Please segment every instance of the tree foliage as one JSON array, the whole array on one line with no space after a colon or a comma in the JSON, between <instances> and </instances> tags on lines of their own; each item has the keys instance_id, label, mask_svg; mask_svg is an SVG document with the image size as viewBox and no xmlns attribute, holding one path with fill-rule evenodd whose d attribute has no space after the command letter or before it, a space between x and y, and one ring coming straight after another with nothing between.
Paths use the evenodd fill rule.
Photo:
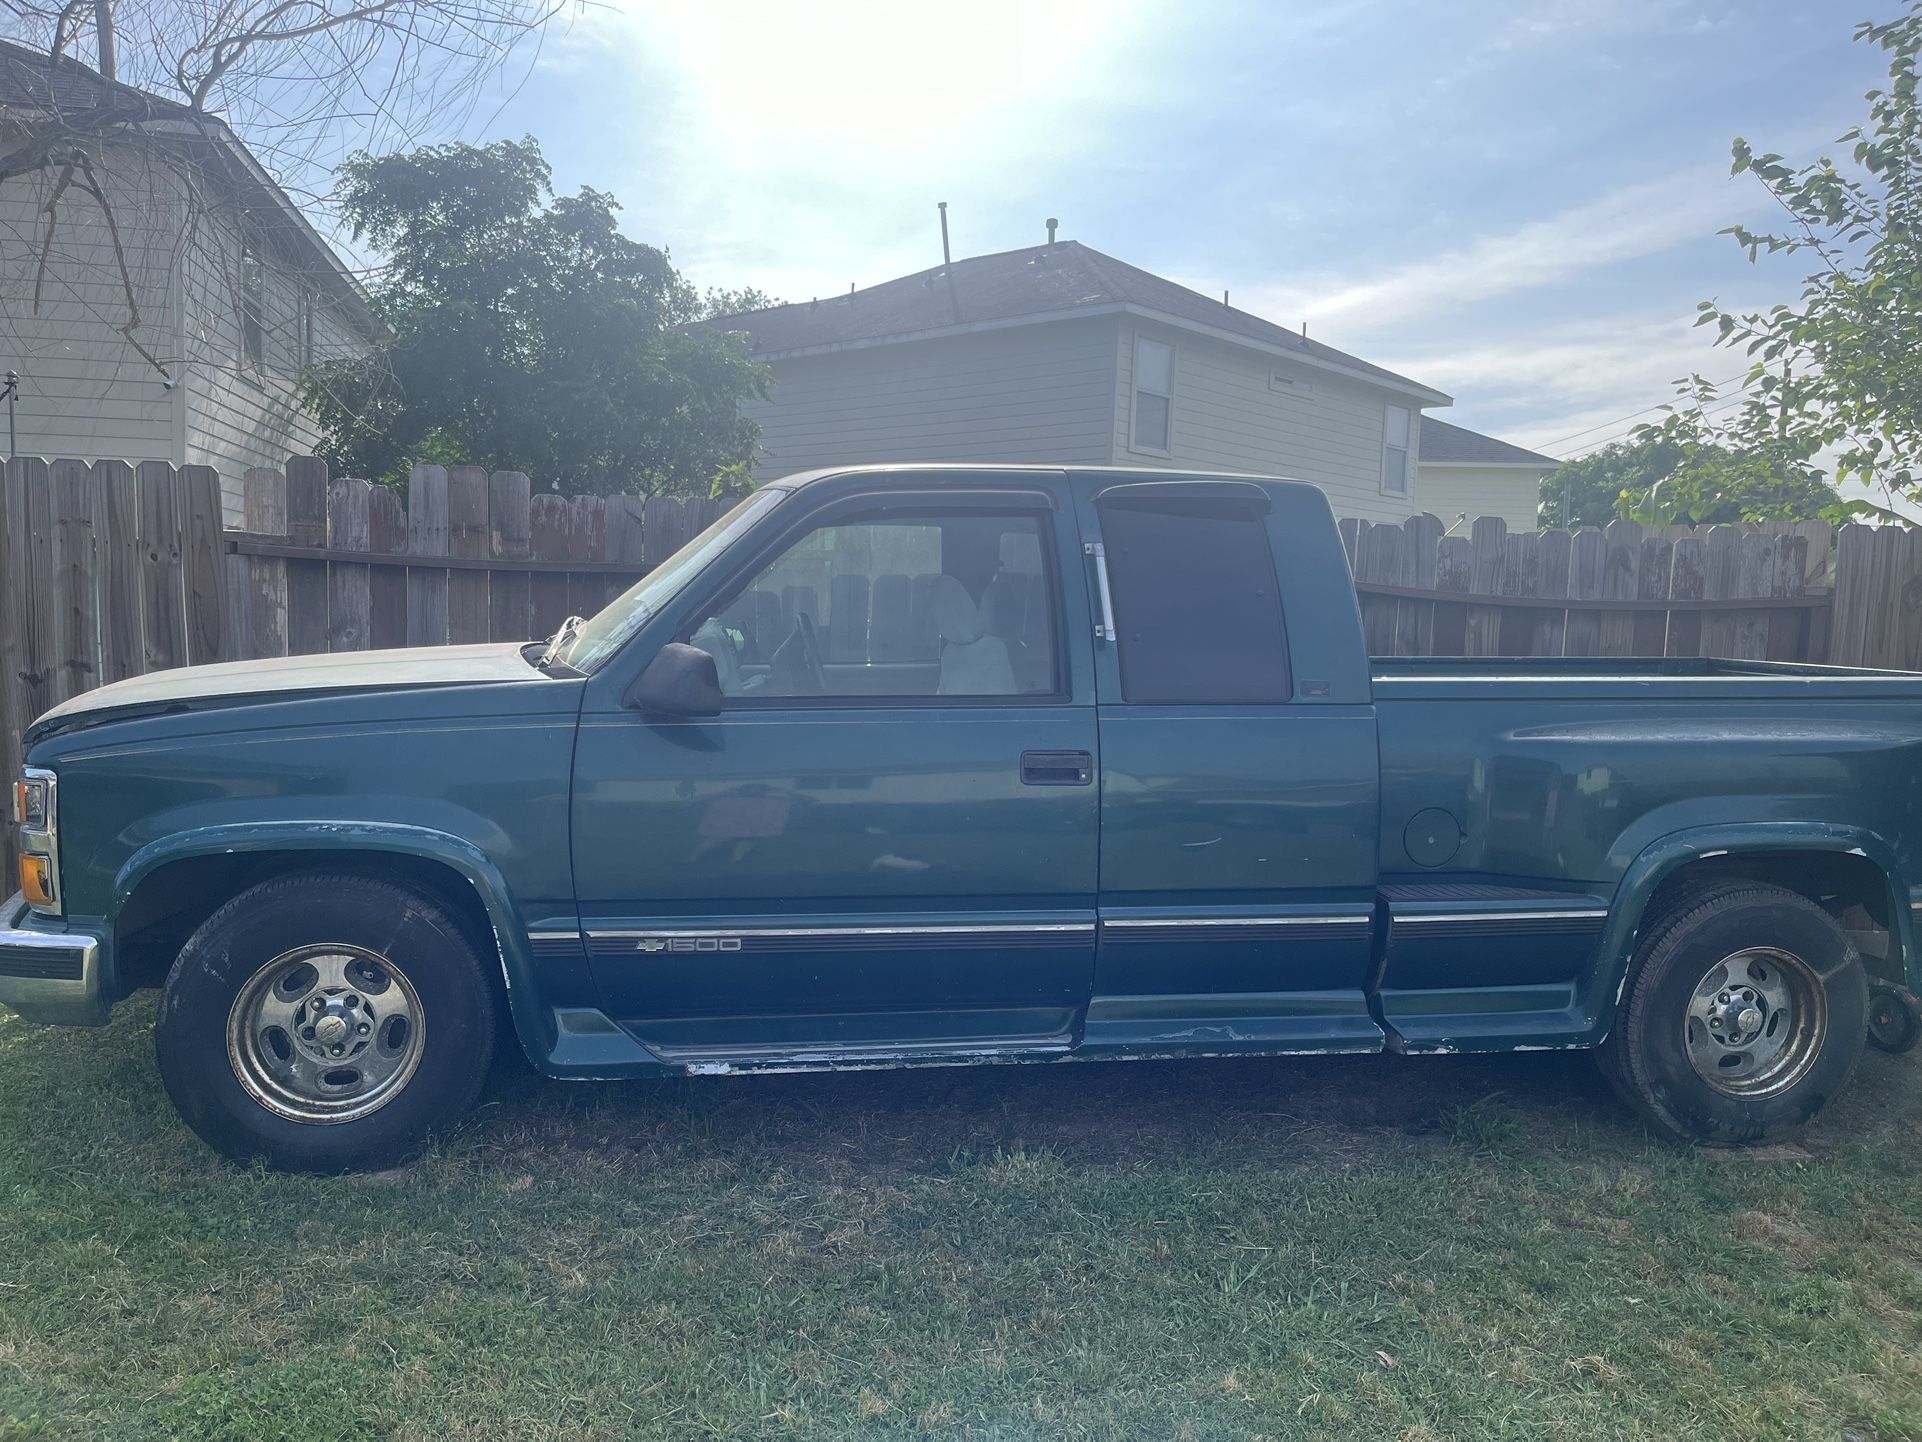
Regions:
<instances>
[{"instance_id":1,"label":"tree foliage","mask_svg":"<svg viewBox=\"0 0 1922 1442\"><path fill-rule=\"evenodd\" d=\"M1655 525L1790 522L1823 517L1841 503L1838 495L1819 479L1762 451L1724 446L1695 421L1694 411L1677 411L1670 423L1641 429L1635 435L1568 462L1542 481L1540 524L1561 527L1600 526L1620 517Z\"/></svg>"},{"instance_id":2,"label":"tree foliage","mask_svg":"<svg viewBox=\"0 0 1922 1442\"><path fill-rule=\"evenodd\" d=\"M415 461L454 460L528 472L539 485L592 494L634 489L706 494L718 474L750 459L758 430L740 414L741 403L763 392L765 377L734 336L682 326L691 293L661 250L620 234L613 198L593 189L556 196L539 146L532 138L477 147L456 143L385 156L356 155L340 170L340 195L355 233L387 257L370 293L392 341L375 360L318 366L305 383L306 400L323 425L328 458L344 472L393 480Z\"/></svg>"},{"instance_id":3,"label":"tree foliage","mask_svg":"<svg viewBox=\"0 0 1922 1442\"><path fill-rule=\"evenodd\" d=\"M1906 15L1886 23L1860 25L1855 39L1879 46L1889 57L1889 83L1867 93L1869 117L1836 142L1849 148L1846 169L1827 156L1798 168L1737 138L1732 173L1756 176L1785 211L1789 225L1775 233L1734 226L1726 230L1755 262L1765 255L1795 256L1814 263L1795 304L1778 304L1764 311L1738 312L1704 301L1698 323L1717 327L1718 342L1748 354L1747 398L1730 416L1707 415L1699 377L1685 384L1676 413L1658 429L1680 436L1693 433L1735 451L1763 455L1810 485L1824 484L1831 466L1837 483L1858 482L1891 506L1897 498L1922 499L1922 116L1917 107L1918 63L1922 56L1922 0L1910 0ZM1888 506L1854 498L1830 507L1832 517L1869 512L1900 520ZM1705 493L1727 479L1705 464L1689 481Z\"/></svg>"}]
</instances>

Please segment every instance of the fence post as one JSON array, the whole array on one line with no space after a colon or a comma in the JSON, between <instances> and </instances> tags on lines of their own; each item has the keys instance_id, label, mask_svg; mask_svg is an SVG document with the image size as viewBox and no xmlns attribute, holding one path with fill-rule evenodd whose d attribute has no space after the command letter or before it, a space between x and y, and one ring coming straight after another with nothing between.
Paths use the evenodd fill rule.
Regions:
<instances>
[{"instance_id":1,"label":"fence post","mask_svg":"<svg viewBox=\"0 0 1922 1442\"><path fill-rule=\"evenodd\" d=\"M371 566L335 560L329 564L328 627L326 649L331 652L365 651L371 643ZM343 478L330 482L327 500L327 545L334 550L365 552L370 549L372 486L364 479Z\"/></svg>"},{"instance_id":2,"label":"fence post","mask_svg":"<svg viewBox=\"0 0 1922 1442\"><path fill-rule=\"evenodd\" d=\"M183 524L181 539L187 663L196 664L238 658L247 654L236 637L247 634L231 625L233 612L227 601L229 591L238 592L244 601L246 588L236 582L245 576L225 567L224 561L244 558L222 558L222 502L220 480L213 468L205 466L183 466L176 473L178 508Z\"/></svg>"},{"instance_id":3,"label":"fence post","mask_svg":"<svg viewBox=\"0 0 1922 1442\"><path fill-rule=\"evenodd\" d=\"M86 462L65 459L52 462L50 476L53 521L52 552L53 609L51 701L56 704L92 688L99 683L98 614L97 493L91 468Z\"/></svg>"},{"instance_id":4,"label":"fence post","mask_svg":"<svg viewBox=\"0 0 1922 1442\"><path fill-rule=\"evenodd\" d=\"M1594 528L1582 528L1571 537L1567 595L1569 599L1601 599L1607 544L1605 532ZM1562 655L1587 657L1597 655L1600 648L1600 614L1595 609L1572 609L1567 610Z\"/></svg>"},{"instance_id":5,"label":"fence post","mask_svg":"<svg viewBox=\"0 0 1922 1442\"><path fill-rule=\"evenodd\" d=\"M289 559L287 563L288 654L310 654L327 652L330 638L330 580L326 561ZM313 456L289 456L286 473L287 534L290 545L324 549L328 532L328 469L325 462Z\"/></svg>"},{"instance_id":6,"label":"fence post","mask_svg":"<svg viewBox=\"0 0 1922 1442\"><path fill-rule=\"evenodd\" d=\"M1652 529L1643 532L1640 549L1637 595L1643 601L1668 600L1672 569L1673 542L1664 531ZM1639 656L1660 656L1665 654L1669 617L1667 611L1646 611L1635 615L1632 630L1633 654Z\"/></svg>"},{"instance_id":7,"label":"fence post","mask_svg":"<svg viewBox=\"0 0 1922 1442\"><path fill-rule=\"evenodd\" d=\"M1604 599L1634 600L1641 594L1642 527L1632 520L1617 519L1609 523L1604 531L1605 548L1601 594ZM1598 650L1602 656L1621 657L1635 654L1635 611L1601 612L1598 630Z\"/></svg>"},{"instance_id":8,"label":"fence post","mask_svg":"<svg viewBox=\"0 0 1922 1442\"><path fill-rule=\"evenodd\" d=\"M1474 520L1470 534L1471 566L1469 589L1472 594L1501 595L1504 585L1507 528L1504 520L1497 516L1484 516ZM1491 656L1499 653L1503 607L1497 606L1470 606L1466 613L1464 631L1464 655Z\"/></svg>"},{"instance_id":9,"label":"fence post","mask_svg":"<svg viewBox=\"0 0 1922 1442\"><path fill-rule=\"evenodd\" d=\"M489 477L484 467L464 465L451 467L447 474L448 536L447 555L482 560L490 554ZM488 641L490 632L490 576L485 570L458 569L447 572L448 641L453 644L468 644Z\"/></svg>"},{"instance_id":10,"label":"fence post","mask_svg":"<svg viewBox=\"0 0 1922 1442\"><path fill-rule=\"evenodd\" d=\"M417 465L410 470L407 511L407 553L419 557L445 557L449 542L449 484L446 469L433 465ZM448 574L445 568L410 567L407 571L407 645L414 646L446 644L448 637Z\"/></svg>"},{"instance_id":11,"label":"fence post","mask_svg":"<svg viewBox=\"0 0 1922 1442\"><path fill-rule=\"evenodd\" d=\"M409 571L401 567L389 565L371 568L369 642L374 649L398 648L407 645L407 599ZM403 554L407 548L407 524L397 492L386 485L372 486L369 495L369 548L371 552L390 555Z\"/></svg>"},{"instance_id":12,"label":"fence post","mask_svg":"<svg viewBox=\"0 0 1922 1442\"><path fill-rule=\"evenodd\" d=\"M489 554L498 559L525 559L530 558L531 487L528 475L515 471L499 471L489 477ZM489 633L493 641L525 641L533 638L529 607L530 584L527 573L495 573L491 579Z\"/></svg>"},{"instance_id":13,"label":"fence post","mask_svg":"<svg viewBox=\"0 0 1922 1442\"><path fill-rule=\"evenodd\" d=\"M563 561L567 560L569 508L564 498L549 491L532 497L530 505L530 548L532 558L539 561ZM565 574L557 572L539 572L530 575L530 621L533 639L543 639L555 633L568 615L568 588Z\"/></svg>"},{"instance_id":14,"label":"fence post","mask_svg":"<svg viewBox=\"0 0 1922 1442\"><path fill-rule=\"evenodd\" d=\"M109 683L137 675L142 668L141 627L141 576L138 529L138 499L133 468L125 462L105 460L94 463L93 476L100 527L96 544L99 559L101 682Z\"/></svg>"},{"instance_id":15,"label":"fence post","mask_svg":"<svg viewBox=\"0 0 1922 1442\"><path fill-rule=\"evenodd\" d=\"M283 557L255 556L249 558L248 590L245 607L250 657L262 658L288 655L288 595L287 562ZM266 467L247 468L243 476L243 515L247 531L269 542L287 542L287 494L284 474Z\"/></svg>"},{"instance_id":16,"label":"fence post","mask_svg":"<svg viewBox=\"0 0 1922 1442\"><path fill-rule=\"evenodd\" d=\"M1432 590L1435 586L1438 546L1444 531L1443 523L1433 514L1423 513L1410 517L1402 526L1400 585ZM1426 655L1432 653L1435 609L1434 602L1403 598L1396 607L1395 655Z\"/></svg>"},{"instance_id":17,"label":"fence post","mask_svg":"<svg viewBox=\"0 0 1922 1442\"><path fill-rule=\"evenodd\" d=\"M567 537L567 559L576 563L593 563L601 561L605 554L605 505L601 497L580 495L570 498ZM601 577L587 573L571 573L568 578L567 610L570 615L589 616L602 607L605 597L604 582Z\"/></svg>"},{"instance_id":18,"label":"fence post","mask_svg":"<svg viewBox=\"0 0 1922 1442\"><path fill-rule=\"evenodd\" d=\"M1570 533L1560 528L1539 532L1537 547L1537 596L1552 603L1564 600L1568 595L1570 568L1573 543ZM1536 612L1528 654L1532 656L1553 657L1565 654L1566 625L1568 614L1565 608L1553 606Z\"/></svg>"}]
</instances>

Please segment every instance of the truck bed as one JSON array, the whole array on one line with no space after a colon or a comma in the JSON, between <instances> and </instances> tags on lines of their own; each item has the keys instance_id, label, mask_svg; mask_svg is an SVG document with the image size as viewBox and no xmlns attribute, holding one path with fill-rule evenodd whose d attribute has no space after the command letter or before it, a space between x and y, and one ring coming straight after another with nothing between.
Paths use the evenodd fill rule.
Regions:
<instances>
[{"instance_id":1,"label":"truck bed","mask_svg":"<svg viewBox=\"0 0 1922 1442\"><path fill-rule=\"evenodd\" d=\"M1638 697L1750 699L1831 697L1864 700L1922 701L1922 673L1787 662L1696 657L1377 657L1370 661L1376 699L1571 698Z\"/></svg>"}]
</instances>

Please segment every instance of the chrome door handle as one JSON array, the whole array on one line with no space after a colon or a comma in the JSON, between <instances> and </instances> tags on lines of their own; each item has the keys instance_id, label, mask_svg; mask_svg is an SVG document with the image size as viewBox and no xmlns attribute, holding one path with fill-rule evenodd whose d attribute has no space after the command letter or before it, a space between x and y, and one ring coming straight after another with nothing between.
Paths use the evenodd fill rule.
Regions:
<instances>
[{"instance_id":1,"label":"chrome door handle","mask_svg":"<svg viewBox=\"0 0 1922 1442\"><path fill-rule=\"evenodd\" d=\"M1084 554L1094 559L1101 614L1094 626L1095 637L1113 643L1116 639L1116 633L1110 583L1104 545L1100 542L1084 543Z\"/></svg>"}]
</instances>

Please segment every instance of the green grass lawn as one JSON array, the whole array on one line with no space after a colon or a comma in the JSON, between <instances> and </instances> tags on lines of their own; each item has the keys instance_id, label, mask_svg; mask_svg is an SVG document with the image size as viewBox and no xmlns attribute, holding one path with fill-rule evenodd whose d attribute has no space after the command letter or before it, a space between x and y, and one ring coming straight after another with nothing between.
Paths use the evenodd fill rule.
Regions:
<instances>
[{"instance_id":1,"label":"green grass lawn","mask_svg":"<svg viewBox=\"0 0 1922 1442\"><path fill-rule=\"evenodd\" d=\"M416 1168L380 1177L317 1179L256 1174L222 1165L178 1124L159 1092L144 1002L99 1034L39 1030L0 1016L0 1438L660 1437L1888 1439L1922 1436L1922 1073L1911 1060L1871 1056L1853 1091L1799 1147L1763 1155L1688 1153L1648 1139L1579 1056L1071 1065L619 1085L561 1085L506 1068L474 1123Z\"/></svg>"}]
</instances>

